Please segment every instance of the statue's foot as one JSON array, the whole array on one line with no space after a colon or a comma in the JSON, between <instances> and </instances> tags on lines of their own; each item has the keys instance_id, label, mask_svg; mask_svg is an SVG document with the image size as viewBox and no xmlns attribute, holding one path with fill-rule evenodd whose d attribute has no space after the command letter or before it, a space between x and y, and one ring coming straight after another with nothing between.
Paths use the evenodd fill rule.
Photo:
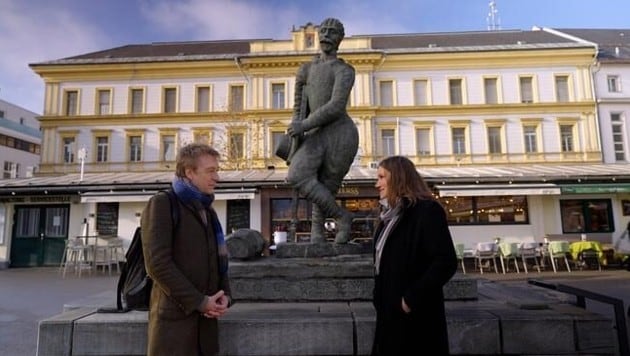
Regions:
<instances>
[{"instance_id":1,"label":"statue's foot","mask_svg":"<svg viewBox=\"0 0 630 356\"><path fill-rule=\"evenodd\" d=\"M351 233L351 226L354 215L351 213L346 211L338 220L338 229L335 238L335 243L340 244L344 244L348 243Z\"/></svg>"}]
</instances>

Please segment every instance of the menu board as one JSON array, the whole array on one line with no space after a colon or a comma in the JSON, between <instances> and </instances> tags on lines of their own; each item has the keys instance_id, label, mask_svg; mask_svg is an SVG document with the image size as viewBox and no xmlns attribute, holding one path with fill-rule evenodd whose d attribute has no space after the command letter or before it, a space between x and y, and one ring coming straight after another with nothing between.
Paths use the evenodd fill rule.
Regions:
<instances>
[{"instance_id":1,"label":"menu board","mask_svg":"<svg viewBox=\"0 0 630 356\"><path fill-rule=\"evenodd\" d=\"M227 200L227 219L226 234L229 234L236 230L246 228L246 229L250 228L250 200L244 199L238 200Z\"/></svg>"},{"instance_id":2,"label":"menu board","mask_svg":"<svg viewBox=\"0 0 630 356\"><path fill-rule=\"evenodd\" d=\"M96 230L99 235L114 236L118 236L118 223L119 207L119 203L115 202L115 203L97 203L96 222Z\"/></svg>"}]
</instances>

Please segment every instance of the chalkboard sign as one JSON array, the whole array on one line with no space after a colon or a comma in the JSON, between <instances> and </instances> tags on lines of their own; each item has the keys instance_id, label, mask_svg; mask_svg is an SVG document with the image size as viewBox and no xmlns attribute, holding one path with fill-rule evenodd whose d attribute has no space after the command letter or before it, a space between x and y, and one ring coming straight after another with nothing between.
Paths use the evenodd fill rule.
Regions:
<instances>
[{"instance_id":1,"label":"chalkboard sign","mask_svg":"<svg viewBox=\"0 0 630 356\"><path fill-rule=\"evenodd\" d=\"M96 230L99 235L114 236L118 236L118 223L119 207L119 203L97 203L96 222Z\"/></svg>"},{"instance_id":2,"label":"chalkboard sign","mask_svg":"<svg viewBox=\"0 0 630 356\"><path fill-rule=\"evenodd\" d=\"M236 230L244 228L249 229L250 227L250 200L244 199L238 200L227 200L227 221L226 234L229 234Z\"/></svg>"}]
</instances>

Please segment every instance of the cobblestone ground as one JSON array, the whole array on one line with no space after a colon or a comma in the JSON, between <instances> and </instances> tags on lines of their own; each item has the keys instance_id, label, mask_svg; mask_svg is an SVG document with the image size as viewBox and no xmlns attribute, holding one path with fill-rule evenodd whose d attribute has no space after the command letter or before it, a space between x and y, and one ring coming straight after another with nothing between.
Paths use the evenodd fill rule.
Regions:
<instances>
[{"instance_id":1,"label":"cobblestone ground","mask_svg":"<svg viewBox=\"0 0 630 356\"><path fill-rule=\"evenodd\" d=\"M41 320L63 312L63 304L109 290L115 289L118 277L115 273L110 276L101 272L86 276L85 271L81 278L68 273L63 279L57 268L19 268L0 270L0 355L7 356L21 356L36 355L37 344L38 322Z\"/></svg>"}]
</instances>

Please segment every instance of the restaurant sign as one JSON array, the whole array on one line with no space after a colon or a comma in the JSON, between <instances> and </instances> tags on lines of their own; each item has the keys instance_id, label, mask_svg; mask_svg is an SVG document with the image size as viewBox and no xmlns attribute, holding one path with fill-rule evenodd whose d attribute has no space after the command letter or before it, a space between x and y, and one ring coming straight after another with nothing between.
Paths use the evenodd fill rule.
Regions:
<instances>
[{"instance_id":1,"label":"restaurant sign","mask_svg":"<svg viewBox=\"0 0 630 356\"><path fill-rule=\"evenodd\" d=\"M57 196L51 195L44 195L42 196L6 196L0 197L0 203L65 203L78 202L79 198L78 196L64 195Z\"/></svg>"},{"instance_id":2,"label":"restaurant sign","mask_svg":"<svg viewBox=\"0 0 630 356\"><path fill-rule=\"evenodd\" d=\"M630 193L630 184L585 184L581 185L562 185L561 188L562 194L591 194L614 193Z\"/></svg>"}]
</instances>

